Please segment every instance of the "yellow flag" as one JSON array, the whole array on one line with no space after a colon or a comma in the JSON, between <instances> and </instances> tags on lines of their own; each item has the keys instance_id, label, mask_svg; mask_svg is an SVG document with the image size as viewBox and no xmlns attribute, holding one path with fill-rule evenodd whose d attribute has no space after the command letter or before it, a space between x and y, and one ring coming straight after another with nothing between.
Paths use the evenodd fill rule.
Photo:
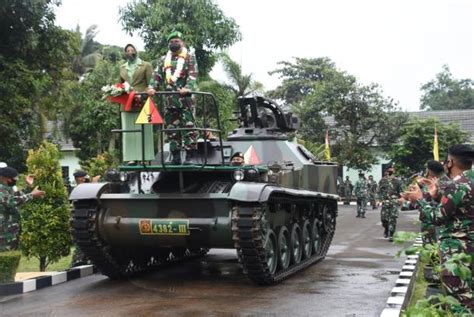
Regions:
<instances>
[{"instance_id":1,"label":"yellow flag","mask_svg":"<svg viewBox=\"0 0 474 317\"><path fill-rule=\"evenodd\" d=\"M434 160L439 161L439 150L438 141L437 130L435 126L434 136L433 149L433 156Z\"/></svg>"},{"instance_id":2,"label":"yellow flag","mask_svg":"<svg viewBox=\"0 0 474 317\"><path fill-rule=\"evenodd\" d=\"M331 156L329 140L329 132L327 128L326 133L325 142L324 159L328 161L332 160L331 159Z\"/></svg>"}]
</instances>

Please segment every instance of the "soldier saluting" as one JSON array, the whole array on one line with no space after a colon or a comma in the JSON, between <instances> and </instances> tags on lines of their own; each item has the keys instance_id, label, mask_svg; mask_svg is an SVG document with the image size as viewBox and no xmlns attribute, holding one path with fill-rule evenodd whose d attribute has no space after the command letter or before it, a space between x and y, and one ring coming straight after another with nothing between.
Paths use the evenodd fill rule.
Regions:
<instances>
[{"instance_id":1,"label":"soldier saluting","mask_svg":"<svg viewBox=\"0 0 474 317\"><path fill-rule=\"evenodd\" d=\"M36 189L31 190L34 179L33 175L28 175L25 180L29 188L23 191L14 192L13 188L16 184L18 176L16 169L9 167L0 168L0 251L14 250L18 248L18 236L20 229L20 215L18 207L30 200L36 198L42 198L46 192Z\"/></svg>"}]
</instances>

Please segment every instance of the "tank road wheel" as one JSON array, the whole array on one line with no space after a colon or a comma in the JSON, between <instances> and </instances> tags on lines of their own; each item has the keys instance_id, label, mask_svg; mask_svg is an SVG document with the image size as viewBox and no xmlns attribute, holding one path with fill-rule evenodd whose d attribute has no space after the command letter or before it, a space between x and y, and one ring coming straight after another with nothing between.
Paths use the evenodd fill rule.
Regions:
<instances>
[{"instance_id":1,"label":"tank road wheel","mask_svg":"<svg viewBox=\"0 0 474 317\"><path fill-rule=\"evenodd\" d=\"M314 253L317 255L319 254L321 245L321 238L320 233L319 222L316 218L312 221L311 230L312 248Z\"/></svg>"},{"instance_id":2,"label":"tank road wheel","mask_svg":"<svg viewBox=\"0 0 474 317\"><path fill-rule=\"evenodd\" d=\"M296 223L294 223L291 228L290 241L290 246L292 263L296 264L300 263L302 255L303 247L301 241L301 231L300 226Z\"/></svg>"},{"instance_id":3,"label":"tank road wheel","mask_svg":"<svg viewBox=\"0 0 474 317\"><path fill-rule=\"evenodd\" d=\"M274 234L273 230L269 229L267 232L264 246L266 259L266 262L270 275L274 275L276 271L277 267L278 260L277 251L277 246L275 232Z\"/></svg>"},{"instance_id":4,"label":"tank road wheel","mask_svg":"<svg viewBox=\"0 0 474 317\"><path fill-rule=\"evenodd\" d=\"M310 222L307 220L303 222L302 229L302 236L303 254L303 258L307 258L311 257L312 253L313 245L312 247L311 230Z\"/></svg>"},{"instance_id":5,"label":"tank road wheel","mask_svg":"<svg viewBox=\"0 0 474 317\"><path fill-rule=\"evenodd\" d=\"M278 237L278 260L280 268L284 270L288 268L291 260L290 249L289 242L290 244L289 232L286 226L282 226L279 230Z\"/></svg>"},{"instance_id":6,"label":"tank road wheel","mask_svg":"<svg viewBox=\"0 0 474 317\"><path fill-rule=\"evenodd\" d=\"M323 224L324 230L327 232L331 232L334 230L335 226L335 218L333 214L334 213L331 213L328 207L326 205L322 207L324 209L322 210Z\"/></svg>"}]
</instances>

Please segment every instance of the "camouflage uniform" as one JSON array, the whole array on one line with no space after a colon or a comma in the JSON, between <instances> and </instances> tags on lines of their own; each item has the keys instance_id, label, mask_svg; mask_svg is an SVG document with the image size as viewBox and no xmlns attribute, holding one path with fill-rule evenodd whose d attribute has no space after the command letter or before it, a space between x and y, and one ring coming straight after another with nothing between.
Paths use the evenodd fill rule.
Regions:
<instances>
[{"instance_id":1,"label":"camouflage uniform","mask_svg":"<svg viewBox=\"0 0 474 317\"><path fill-rule=\"evenodd\" d=\"M370 204L374 210L375 209L377 208L376 202L377 188L377 183L376 181L372 179L371 181L370 179L366 182L368 182L368 192L369 196L368 196Z\"/></svg>"},{"instance_id":2,"label":"camouflage uniform","mask_svg":"<svg viewBox=\"0 0 474 317\"><path fill-rule=\"evenodd\" d=\"M431 220L425 217L424 213L420 213L419 218L421 225L422 239L424 244L437 243L436 227ZM438 199L432 199L431 195L428 192L425 186L422 186L421 190L423 191L423 196L425 200L435 206L440 203L440 198L444 193L446 188L449 184L451 182L450 178L445 175L439 178L438 183ZM416 204L413 209L420 208Z\"/></svg>"},{"instance_id":3,"label":"camouflage uniform","mask_svg":"<svg viewBox=\"0 0 474 317\"><path fill-rule=\"evenodd\" d=\"M396 225L399 211L398 199L402 190L401 181L397 178L393 176L385 176L380 180L379 185L379 197L382 202L381 215L381 221L384 228L384 237L392 237L396 229Z\"/></svg>"},{"instance_id":4,"label":"camouflage uniform","mask_svg":"<svg viewBox=\"0 0 474 317\"><path fill-rule=\"evenodd\" d=\"M18 237L20 230L20 215L18 207L33 198L31 193L27 192L14 192L12 187L0 184L0 251L14 250L18 248Z\"/></svg>"},{"instance_id":5,"label":"camouflage uniform","mask_svg":"<svg viewBox=\"0 0 474 317\"><path fill-rule=\"evenodd\" d=\"M167 128L194 128L194 122L195 98L191 95L170 95L166 97L164 109L164 120ZM195 56L192 52L188 51L186 56L181 74L174 83L166 83L166 70L163 63L155 71L155 79L158 84L163 84L166 90L173 91L177 91L181 88L186 88L192 91L196 90L196 82L198 71ZM177 151L184 147L185 150L197 149L197 140L198 134L194 131L185 131L181 132L177 131L168 133L168 139L171 151ZM171 55L171 72L174 73L178 62L178 56Z\"/></svg>"},{"instance_id":6,"label":"camouflage uniform","mask_svg":"<svg viewBox=\"0 0 474 317\"><path fill-rule=\"evenodd\" d=\"M344 204L349 205L350 203L351 198L352 194L352 186L353 188L351 181L346 179L344 182Z\"/></svg>"},{"instance_id":7,"label":"camouflage uniform","mask_svg":"<svg viewBox=\"0 0 474 317\"><path fill-rule=\"evenodd\" d=\"M364 179L366 178L359 178L356 182L354 190L354 193L357 199L357 217L360 217L365 218L366 207L367 203L368 195L368 189L369 191L367 180Z\"/></svg>"},{"instance_id":8,"label":"camouflage uniform","mask_svg":"<svg viewBox=\"0 0 474 317\"><path fill-rule=\"evenodd\" d=\"M440 243L441 263L446 263L446 261L454 255L463 252L472 256L474 253L474 171L465 171L447 184L439 204L432 204L424 199L419 201L420 210L426 220L441 226L439 239ZM442 284L448 294L453 295L465 305L472 309L474 308L472 278L472 273L473 265L471 262L471 275L463 279L455 274L458 272L443 268L441 275Z\"/></svg>"}]
</instances>

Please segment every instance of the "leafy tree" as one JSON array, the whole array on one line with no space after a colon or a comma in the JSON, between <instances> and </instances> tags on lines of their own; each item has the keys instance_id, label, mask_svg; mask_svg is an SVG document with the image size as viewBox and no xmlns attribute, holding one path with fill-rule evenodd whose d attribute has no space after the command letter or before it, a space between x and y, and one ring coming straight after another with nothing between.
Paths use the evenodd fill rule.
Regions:
<instances>
[{"instance_id":1,"label":"leafy tree","mask_svg":"<svg viewBox=\"0 0 474 317\"><path fill-rule=\"evenodd\" d=\"M117 158L107 152L103 152L105 153L100 154L95 157L85 161L81 162L81 168L87 172L91 177L99 176L103 177L107 171L109 169L117 166L118 164Z\"/></svg>"},{"instance_id":2,"label":"leafy tree","mask_svg":"<svg viewBox=\"0 0 474 317\"><path fill-rule=\"evenodd\" d=\"M100 50L102 46L97 42L94 39L98 32L97 25L92 25L88 27L84 36L80 42L80 49L79 54L74 57L72 67L73 71L80 75L94 68L98 61L102 59L102 55L100 54ZM80 35L79 27L75 32Z\"/></svg>"},{"instance_id":3,"label":"leafy tree","mask_svg":"<svg viewBox=\"0 0 474 317\"><path fill-rule=\"evenodd\" d=\"M373 164L377 162L376 153L372 150L375 146L386 148L397 138L400 127L405 118L404 114L397 112L396 104L390 99L384 98L378 85L374 84L365 86L358 84L355 77L336 69L335 64L331 62L329 58L320 58L312 59L296 58L296 63L282 62L283 67L271 72L271 74L278 74L282 80L282 84L270 93L271 96L285 100L301 118L302 128L299 132L305 141L322 144L327 126L322 116L328 116L333 118L335 122L334 128L330 129L333 156L337 157L338 163L352 168L367 169Z\"/></svg>"},{"instance_id":4,"label":"leafy tree","mask_svg":"<svg viewBox=\"0 0 474 317\"><path fill-rule=\"evenodd\" d=\"M144 40L147 49L156 56L163 56L167 51L168 44L166 38L173 30L179 30L184 34L187 45L194 48L199 68L199 78L206 78L216 60L215 51L229 47L241 38L238 26L232 18L226 17L216 3L211 0L177 0L173 1L165 0L139 0L128 4L120 10L122 24L125 30L131 33L137 31Z\"/></svg>"},{"instance_id":5,"label":"leafy tree","mask_svg":"<svg viewBox=\"0 0 474 317\"><path fill-rule=\"evenodd\" d=\"M465 79L457 80L453 78L448 66L444 64L442 71L436 75L436 78L423 85L421 89L423 93L421 100L420 108L423 110L443 110L466 109L474 109L474 81L470 79Z\"/></svg>"},{"instance_id":6,"label":"leafy tree","mask_svg":"<svg viewBox=\"0 0 474 317\"><path fill-rule=\"evenodd\" d=\"M422 120L413 118L402 127L400 142L393 145L389 155L397 167L397 170L406 175L410 175L424 170L426 162L434 157L432 153L434 138L434 129L437 129L439 152L440 158L446 157L448 147L454 144L463 143L467 140L468 134L460 129L458 125L451 123L447 125L440 123L438 119L432 118Z\"/></svg>"},{"instance_id":7,"label":"leafy tree","mask_svg":"<svg viewBox=\"0 0 474 317\"><path fill-rule=\"evenodd\" d=\"M60 87L60 83L65 75L64 68L67 68L77 48L73 33L62 29L54 25L54 6L58 5L60 1L27 1L16 0L12 1L3 1L0 7L0 66L2 77L8 79L0 82L0 120L4 123L1 128L0 149L0 159L22 170L26 154L22 149L36 146L44 138L46 129L46 121L57 109L56 97Z\"/></svg>"},{"instance_id":8,"label":"leafy tree","mask_svg":"<svg viewBox=\"0 0 474 317\"><path fill-rule=\"evenodd\" d=\"M103 98L101 90L102 86L116 82L119 77L119 64L110 62L102 59L81 83L71 84L71 93L73 97L69 98L70 106L64 114L64 117L68 120L69 134L75 147L81 150L77 153L78 159L85 160L107 151L114 152L117 136L112 133L111 130L120 126L118 106L109 102Z\"/></svg>"},{"instance_id":9,"label":"leafy tree","mask_svg":"<svg viewBox=\"0 0 474 317\"><path fill-rule=\"evenodd\" d=\"M22 227L21 240L21 248L24 254L28 257L35 257L39 259L41 272L45 271L46 267L50 264L69 254L72 243L69 225L70 212L67 197L67 192L63 180L59 163L60 153L57 147L53 144L44 141L37 150L29 150L28 155L27 164L29 173L35 175L35 184L47 193L43 199L28 202L22 209L22 218L21 223Z\"/></svg>"}]
</instances>

